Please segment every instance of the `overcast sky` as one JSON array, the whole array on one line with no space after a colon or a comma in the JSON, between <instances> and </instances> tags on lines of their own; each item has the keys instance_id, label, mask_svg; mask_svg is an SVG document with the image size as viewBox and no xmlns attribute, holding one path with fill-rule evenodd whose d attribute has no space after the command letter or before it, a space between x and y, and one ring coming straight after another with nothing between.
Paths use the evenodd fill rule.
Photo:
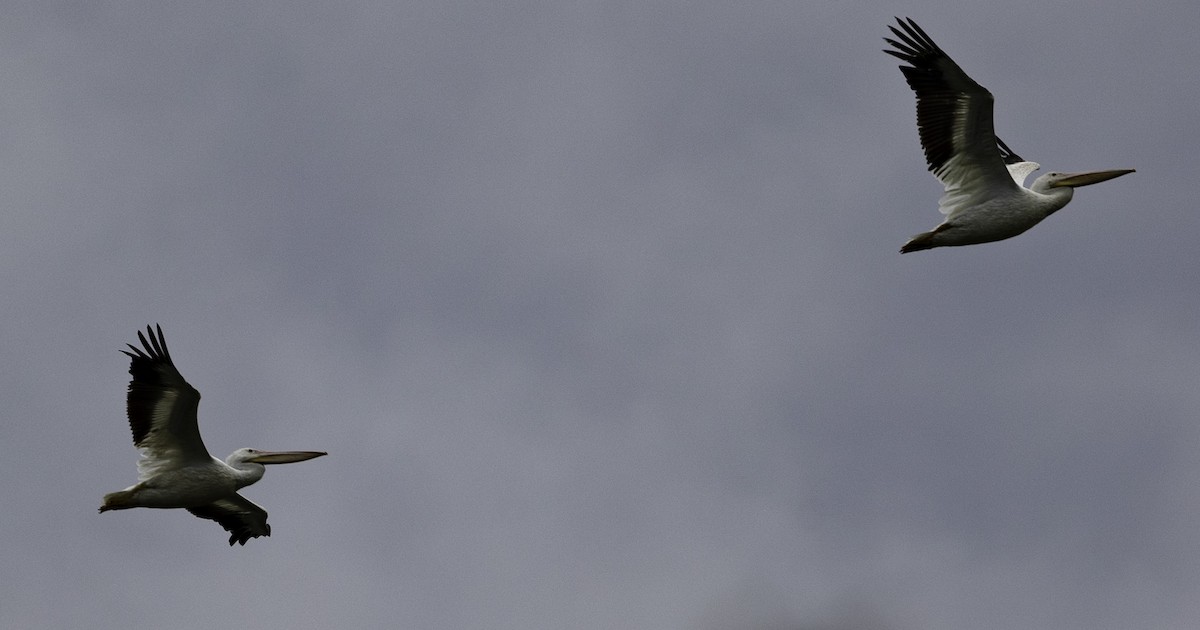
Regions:
<instances>
[{"instance_id":1,"label":"overcast sky","mask_svg":"<svg viewBox=\"0 0 1200 630\"><path fill-rule=\"evenodd\" d=\"M1200 215L1196 158L1200 5L1190 0L1013 2L270 2L6 2L0 24L0 338L5 349L0 469L0 628L293 628L779 630L1193 629L1200 616ZM898 255L908 237L937 225L940 185L927 173L916 133L914 98L881 40L893 15L911 16L996 99L996 128L1013 150L1051 170L1137 168L1137 174L1078 191L1072 204L1026 234L1000 243ZM268 509L274 534L230 549L219 526L174 509L95 513L103 494L134 483L136 457L123 411L129 359L118 352L148 323L161 323L179 369L202 393L201 432L218 457L240 447L328 450L329 457L271 470L243 494Z\"/></svg>"}]
</instances>

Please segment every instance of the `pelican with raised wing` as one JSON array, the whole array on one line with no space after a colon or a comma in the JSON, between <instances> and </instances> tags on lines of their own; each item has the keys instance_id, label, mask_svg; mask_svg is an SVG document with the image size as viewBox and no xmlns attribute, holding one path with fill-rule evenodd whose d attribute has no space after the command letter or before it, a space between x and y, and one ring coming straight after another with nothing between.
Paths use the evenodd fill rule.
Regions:
<instances>
[{"instance_id":1,"label":"pelican with raised wing","mask_svg":"<svg viewBox=\"0 0 1200 630\"><path fill-rule=\"evenodd\" d=\"M946 217L934 230L915 236L899 250L903 253L946 246L968 245L1003 240L1023 233L1071 201L1074 188L1103 182L1135 171L1130 169L1069 173L1052 172L1038 177L1029 188L1023 187L1026 177L1041 166L1018 157L995 135L993 125L993 96L971 78L912 20L897 19L900 28L888 27L899 40L884 38L895 50L883 50L909 64L899 68L916 94L919 135L930 170L945 187L938 208Z\"/></svg>"},{"instance_id":2,"label":"pelican with raised wing","mask_svg":"<svg viewBox=\"0 0 1200 630\"><path fill-rule=\"evenodd\" d=\"M266 511L236 492L264 477L265 465L298 462L325 455L325 452L305 451L268 452L247 448L238 449L224 461L212 457L204 445L197 426L197 412L200 395L182 376L173 363L160 326L153 330L147 325L146 335L137 332L143 348L127 344L131 351L120 351L132 358L129 372L132 376L127 395L127 412L135 446L141 450L142 457L138 463L138 483L123 490L105 495L99 512L140 507L153 508L184 508L196 516L215 521L230 533L229 544L244 544L251 538L271 535Z\"/></svg>"}]
</instances>

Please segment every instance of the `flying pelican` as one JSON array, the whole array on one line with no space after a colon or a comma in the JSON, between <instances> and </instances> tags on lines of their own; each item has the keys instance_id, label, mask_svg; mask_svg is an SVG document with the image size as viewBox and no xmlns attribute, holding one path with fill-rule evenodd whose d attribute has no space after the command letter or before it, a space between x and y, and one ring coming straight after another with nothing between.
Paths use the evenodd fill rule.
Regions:
<instances>
[{"instance_id":1,"label":"flying pelican","mask_svg":"<svg viewBox=\"0 0 1200 630\"><path fill-rule=\"evenodd\" d=\"M888 26L900 41L884 38L895 50L883 50L911 65L899 67L917 98L917 115L920 139L931 172L946 186L938 208L947 217L934 230L916 235L899 250L904 253L945 246L956 246L998 241L1021 234L1070 202L1074 188L1094 184L1134 172L1130 169L1069 173L1052 172L1038 177L1030 188L1023 187L1026 177L1041 166L1036 163L1024 161L995 136L993 125L993 96L971 78L911 19L896 19L902 30Z\"/></svg>"},{"instance_id":2,"label":"flying pelican","mask_svg":"<svg viewBox=\"0 0 1200 630\"><path fill-rule=\"evenodd\" d=\"M304 451L267 452L248 448L238 449L223 462L211 456L204 445L197 427L197 411L200 395L183 377L172 362L160 325L156 334L147 326L147 337L138 332L143 349L127 344L131 351L120 350L131 358L130 372L132 376L127 396L127 412L135 446L141 450L142 456L138 463L138 483L123 490L104 495L101 512L139 507L156 508L183 508L198 517L215 521L231 534L229 544L244 544L251 538L271 535L266 511L237 493L238 489L254 483L263 477L266 464L279 464L303 461L328 454L324 452Z\"/></svg>"}]
</instances>

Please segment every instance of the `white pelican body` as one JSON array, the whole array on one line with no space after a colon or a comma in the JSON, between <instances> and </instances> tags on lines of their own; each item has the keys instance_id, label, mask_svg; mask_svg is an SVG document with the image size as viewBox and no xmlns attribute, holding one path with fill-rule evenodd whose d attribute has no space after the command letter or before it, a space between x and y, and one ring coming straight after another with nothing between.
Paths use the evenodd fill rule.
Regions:
<instances>
[{"instance_id":1,"label":"white pelican body","mask_svg":"<svg viewBox=\"0 0 1200 630\"><path fill-rule=\"evenodd\" d=\"M128 345L133 352L121 351L131 358L127 411L135 445L143 452L138 464L139 482L123 490L105 495L99 512L139 507L156 508L184 508L196 516L216 521L231 533L229 544L244 543L251 538L271 535L265 510L237 494L237 490L261 480L267 464L291 463L323 456L324 452L302 451L267 452L248 448L238 449L223 462L209 455L199 435L196 415L200 394L185 381L173 364L160 327L154 332L147 326L148 339L138 332L144 350Z\"/></svg>"},{"instance_id":2,"label":"white pelican body","mask_svg":"<svg viewBox=\"0 0 1200 630\"><path fill-rule=\"evenodd\" d=\"M1049 173L1038 178L1030 188L1023 187L1025 178L1040 165L1022 160L993 134L993 95L972 79L932 41L913 20L897 20L902 30L888 26L900 41L884 39L897 50L883 51L911 64L900 68L917 97L918 126L929 169L946 186L938 208L947 218L933 230L915 236L901 248L902 253L944 246L968 245L1002 240L1021 234L1067 204L1073 196L1073 188L1105 181L1135 171L1127 169L1074 173Z\"/></svg>"}]
</instances>

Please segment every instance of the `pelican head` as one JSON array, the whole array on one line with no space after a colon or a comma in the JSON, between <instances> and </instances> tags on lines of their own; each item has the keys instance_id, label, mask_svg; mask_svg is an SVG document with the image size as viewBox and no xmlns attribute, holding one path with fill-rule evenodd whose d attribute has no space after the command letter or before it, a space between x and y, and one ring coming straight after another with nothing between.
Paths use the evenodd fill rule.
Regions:
<instances>
[{"instance_id":1,"label":"pelican head","mask_svg":"<svg viewBox=\"0 0 1200 630\"><path fill-rule=\"evenodd\" d=\"M1118 169L1116 170L1108 170L1072 173L1062 173L1054 172L1041 176L1038 180L1044 180L1044 188L1068 187L1075 188L1103 182L1127 174L1135 172L1135 169Z\"/></svg>"},{"instance_id":2,"label":"pelican head","mask_svg":"<svg viewBox=\"0 0 1200 630\"><path fill-rule=\"evenodd\" d=\"M281 451L275 452L265 451L249 448L242 448L235 451L226 459L225 463L236 472L236 482L239 488L256 482L263 477L265 470L265 464L277 464L299 462L326 455L326 452L304 451Z\"/></svg>"}]
</instances>

